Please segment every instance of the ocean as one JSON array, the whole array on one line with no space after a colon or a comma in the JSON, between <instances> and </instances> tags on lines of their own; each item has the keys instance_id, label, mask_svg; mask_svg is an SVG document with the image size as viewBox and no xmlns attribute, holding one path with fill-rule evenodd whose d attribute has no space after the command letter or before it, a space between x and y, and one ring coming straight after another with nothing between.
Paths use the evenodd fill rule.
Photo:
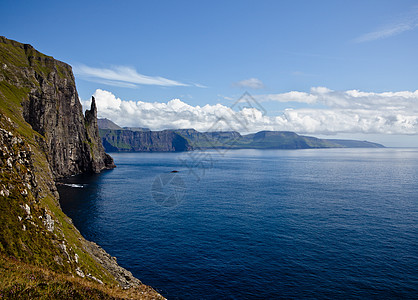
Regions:
<instances>
[{"instance_id":1,"label":"ocean","mask_svg":"<svg viewBox=\"0 0 418 300\"><path fill-rule=\"evenodd\" d=\"M214 150L203 152L167 153L111 153L118 168L100 174L75 176L68 179L59 188L62 208L86 238L99 244L144 283L153 287L168 299L204 299L357 298L418 298L418 149L378 149L246 150Z\"/></svg>"}]
</instances>

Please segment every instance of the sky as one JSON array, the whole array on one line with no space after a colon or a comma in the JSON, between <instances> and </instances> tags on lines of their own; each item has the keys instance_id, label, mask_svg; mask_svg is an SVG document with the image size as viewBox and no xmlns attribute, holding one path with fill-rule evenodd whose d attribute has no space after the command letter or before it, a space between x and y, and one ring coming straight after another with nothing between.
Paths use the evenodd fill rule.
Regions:
<instances>
[{"instance_id":1,"label":"sky","mask_svg":"<svg viewBox=\"0 0 418 300\"><path fill-rule=\"evenodd\" d=\"M122 126L148 127L154 130L174 128L194 128L201 131L220 130L236 130L244 134L264 130L287 130L318 137L359 139L379 142L391 147L418 147L418 2L404 0L380 1L304 1L298 0L278 1L130 1L42 1L0 0L0 34L23 43L31 44L38 50L73 66L80 100L86 109L93 94L96 99L99 117L107 117Z\"/></svg>"}]
</instances>

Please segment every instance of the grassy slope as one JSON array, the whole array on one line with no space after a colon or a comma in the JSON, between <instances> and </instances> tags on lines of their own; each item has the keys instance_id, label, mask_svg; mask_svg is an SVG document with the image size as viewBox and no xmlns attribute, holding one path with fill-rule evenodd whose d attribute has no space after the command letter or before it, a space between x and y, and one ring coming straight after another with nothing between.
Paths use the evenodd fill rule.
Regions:
<instances>
[{"instance_id":1,"label":"grassy slope","mask_svg":"<svg viewBox=\"0 0 418 300\"><path fill-rule=\"evenodd\" d=\"M0 255L0 273L2 276L0 283L0 298L5 299L88 299L155 299L152 289L144 285L138 288L134 289L125 290L119 287L111 287L77 277L75 277L52 271L48 268L35 266L31 264L24 263L13 258Z\"/></svg>"}]
</instances>

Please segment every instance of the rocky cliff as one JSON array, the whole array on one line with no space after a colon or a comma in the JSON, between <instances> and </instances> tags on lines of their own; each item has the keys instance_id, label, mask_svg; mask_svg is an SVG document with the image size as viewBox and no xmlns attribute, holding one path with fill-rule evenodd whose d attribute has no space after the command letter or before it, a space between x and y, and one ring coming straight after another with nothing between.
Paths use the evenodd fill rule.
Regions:
<instances>
[{"instance_id":1,"label":"rocky cliff","mask_svg":"<svg viewBox=\"0 0 418 300\"><path fill-rule=\"evenodd\" d=\"M242 135L237 132L232 131L218 132L199 132L193 129L180 129L174 131L187 139L193 149L214 149L218 148L239 149L300 149L323 148L366 148L385 147L382 145L365 141L345 140L335 139L331 140L299 135L294 132L284 131L262 131L252 134Z\"/></svg>"},{"instance_id":2,"label":"rocky cliff","mask_svg":"<svg viewBox=\"0 0 418 300\"><path fill-rule=\"evenodd\" d=\"M172 130L154 131L145 131L122 129L123 130L104 129L100 129L100 135L102 138L103 145L106 151L111 152L176 152L193 150L186 139Z\"/></svg>"},{"instance_id":3,"label":"rocky cliff","mask_svg":"<svg viewBox=\"0 0 418 300\"><path fill-rule=\"evenodd\" d=\"M100 145L100 140L96 134L97 122L95 118L97 113L95 105L93 100L91 111L87 111L84 118L75 84L75 80L70 66L51 57L42 54L29 45L19 43L0 37L0 41L3 50L1 80L2 86L10 91L18 89L20 93L23 117L28 124L44 138L40 143L46 143L49 164L52 166L52 171L55 178L66 176L83 172L98 172L103 169L114 167L112 159L106 155Z\"/></svg>"},{"instance_id":4,"label":"rocky cliff","mask_svg":"<svg viewBox=\"0 0 418 300\"><path fill-rule=\"evenodd\" d=\"M71 220L60 210L55 180L61 177L86 172L98 172L104 169L114 167L112 158L104 152L98 132L96 104L93 98L91 109L83 115L70 66L35 50L32 46L19 43L0 36L0 298L56 298L105 299L130 298L161 299L160 295L150 288L143 285L129 272L117 265L116 260L95 244L85 240L73 225Z\"/></svg>"},{"instance_id":5,"label":"rocky cliff","mask_svg":"<svg viewBox=\"0 0 418 300\"><path fill-rule=\"evenodd\" d=\"M89 148L90 158L90 162L87 166L86 171L92 171L97 173L104 169L115 168L112 157L106 153L102 145L101 139L99 135L99 130L97 120L97 109L94 96L92 97L91 108L90 110L86 110L85 115L85 126L87 135L86 136L88 142Z\"/></svg>"}]
</instances>

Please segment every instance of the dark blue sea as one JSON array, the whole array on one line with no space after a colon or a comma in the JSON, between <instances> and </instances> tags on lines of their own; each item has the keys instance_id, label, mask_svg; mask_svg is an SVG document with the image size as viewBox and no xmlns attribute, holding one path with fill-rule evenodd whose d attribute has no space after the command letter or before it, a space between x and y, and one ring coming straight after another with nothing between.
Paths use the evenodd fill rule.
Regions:
<instances>
[{"instance_id":1,"label":"dark blue sea","mask_svg":"<svg viewBox=\"0 0 418 300\"><path fill-rule=\"evenodd\" d=\"M62 207L85 237L99 244L144 283L153 287L169 299L258 299L303 298L339 299L356 298L418 298L418 149L389 149L252 150L226 150L203 152L171 153L112 153L117 168L97 175L72 177L59 187Z\"/></svg>"}]
</instances>

